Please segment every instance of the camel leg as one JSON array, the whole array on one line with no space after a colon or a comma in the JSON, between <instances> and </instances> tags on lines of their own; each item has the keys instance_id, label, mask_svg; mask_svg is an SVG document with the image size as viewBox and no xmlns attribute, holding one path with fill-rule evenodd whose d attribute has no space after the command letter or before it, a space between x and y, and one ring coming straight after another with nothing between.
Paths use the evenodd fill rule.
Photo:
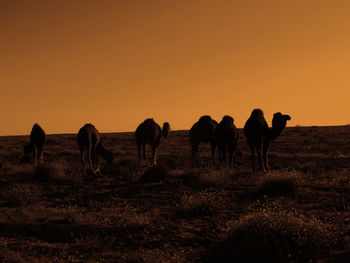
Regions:
<instances>
[{"instance_id":1,"label":"camel leg","mask_svg":"<svg viewBox=\"0 0 350 263\"><path fill-rule=\"evenodd\" d=\"M146 150L146 146L144 143L142 146L143 150L143 154L144 160L146 164L147 168L149 165L147 158Z\"/></svg>"},{"instance_id":2,"label":"camel leg","mask_svg":"<svg viewBox=\"0 0 350 263\"><path fill-rule=\"evenodd\" d=\"M257 171L256 170L256 160L255 151L253 146L250 146L251 155L251 159L253 172Z\"/></svg>"},{"instance_id":3,"label":"camel leg","mask_svg":"<svg viewBox=\"0 0 350 263\"><path fill-rule=\"evenodd\" d=\"M264 165L263 162L262 151L261 147L258 147L257 149L258 165L258 170L265 171Z\"/></svg>"},{"instance_id":4,"label":"camel leg","mask_svg":"<svg viewBox=\"0 0 350 263\"><path fill-rule=\"evenodd\" d=\"M226 151L226 144L223 148L223 157L224 167L227 168L227 164Z\"/></svg>"},{"instance_id":5,"label":"camel leg","mask_svg":"<svg viewBox=\"0 0 350 263\"><path fill-rule=\"evenodd\" d=\"M93 173L95 172L93 166L92 157L93 159L92 154L92 147L91 145L87 151L87 158L89 163L90 169Z\"/></svg>"},{"instance_id":6,"label":"camel leg","mask_svg":"<svg viewBox=\"0 0 350 263\"><path fill-rule=\"evenodd\" d=\"M231 160L231 165L229 165L233 168L236 168L238 166L237 163L237 157L235 152L233 152L231 153L230 162Z\"/></svg>"},{"instance_id":7,"label":"camel leg","mask_svg":"<svg viewBox=\"0 0 350 263\"><path fill-rule=\"evenodd\" d=\"M157 154L158 150L157 147L152 147L153 162L153 165L156 166L157 158Z\"/></svg>"},{"instance_id":8,"label":"camel leg","mask_svg":"<svg viewBox=\"0 0 350 263\"><path fill-rule=\"evenodd\" d=\"M84 149L80 149L81 157L82 169L83 173L83 177L85 177L86 173L85 168L85 156Z\"/></svg>"},{"instance_id":9,"label":"camel leg","mask_svg":"<svg viewBox=\"0 0 350 263\"><path fill-rule=\"evenodd\" d=\"M43 147L38 147L38 153L37 151L38 155L38 165L41 166L44 164L43 153Z\"/></svg>"},{"instance_id":10,"label":"camel leg","mask_svg":"<svg viewBox=\"0 0 350 263\"><path fill-rule=\"evenodd\" d=\"M97 149L95 146L92 151L92 161L94 172L95 175L98 176L102 176L101 172L100 172L98 156Z\"/></svg>"},{"instance_id":11,"label":"camel leg","mask_svg":"<svg viewBox=\"0 0 350 263\"><path fill-rule=\"evenodd\" d=\"M44 149L41 149L40 154L40 162L42 166L44 163L43 150Z\"/></svg>"},{"instance_id":12,"label":"camel leg","mask_svg":"<svg viewBox=\"0 0 350 263\"><path fill-rule=\"evenodd\" d=\"M228 147L229 157L229 167L232 168L234 167L233 162L233 157L234 159L233 155L234 151L232 147Z\"/></svg>"},{"instance_id":13,"label":"camel leg","mask_svg":"<svg viewBox=\"0 0 350 263\"><path fill-rule=\"evenodd\" d=\"M139 143L137 144L138 152L138 165L140 169L141 166L141 144Z\"/></svg>"},{"instance_id":14,"label":"camel leg","mask_svg":"<svg viewBox=\"0 0 350 263\"><path fill-rule=\"evenodd\" d=\"M39 160L38 153L39 155L37 147L35 147L35 152L34 163L35 167L38 167L39 165Z\"/></svg>"},{"instance_id":15,"label":"camel leg","mask_svg":"<svg viewBox=\"0 0 350 263\"><path fill-rule=\"evenodd\" d=\"M192 166L195 167L196 167L196 152L193 148L192 150Z\"/></svg>"},{"instance_id":16,"label":"camel leg","mask_svg":"<svg viewBox=\"0 0 350 263\"><path fill-rule=\"evenodd\" d=\"M215 165L216 164L215 159L215 154L216 144L212 142L211 143L211 149L212 159L212 163Z\"/></svg>"},{"instance_id":17,"label":"camel leg","mask_svg":"<svg viewBox=\"0 0 350 263\"><path fill-rule=\"evenodd\" d=\"M194 145L192 145L192 167L196 167L199 166L197 160L197 154L198 146Z\"/></svg>"},{"instance_id":18,"label":"camel leg","mask_svg":"<svg viewBox=\"0 0 350 263\"><path fill-rule=\"evenodd\" d=\"M264 169L269 170L268 159L268 153L267 155L268 147L269 146L268 143L266 144L264 144L263 149L263 161Z\"/></svg>"},{"instance_id":19,"label":"camel leg","mask_svg":"<svg viewBox=\"0 0 350 263\"><path fill-rule=\"evenodd\" d=\"M222 145L218 145L219 162L219 167L223 166L221 165L225 166L224 161L225 157L224 156L224 147Z\"/></svg>"}]
</instances>

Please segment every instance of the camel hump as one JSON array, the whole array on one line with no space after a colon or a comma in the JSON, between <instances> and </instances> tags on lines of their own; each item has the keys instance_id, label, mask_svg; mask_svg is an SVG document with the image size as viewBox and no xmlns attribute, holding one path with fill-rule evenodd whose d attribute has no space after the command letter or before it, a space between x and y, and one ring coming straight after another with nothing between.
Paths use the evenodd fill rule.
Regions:
<instances>
[{"instance_id":1,"label":"camel hump","mask_svg":"<svg viewBox=\"0 0 350 263\"><path fill-rule=\"evenodd\" d=\"M222 119L222 121L220 122L227 123L232 123L233 125L234 120L231 116L227 115L225 115Z\"/></svg>"},{"instance_id":2,"label":"camel hump","mask_svg":"<svg viewBox=\"0 0 350 263\"><path fill-rule=\"evenodd\" d=\"M81 127L78 133L78 137L85 137L92 136L96 137L96 141L99 141L99 132L93 124L89 123L88 123Z\"/></svg>"},{"instance_id":3,"label":"camel hump","mask_svg":"<svg viewBox=\"0 0 350 263\"><path fill-rule=\"evenodd\" d=\"M151 133L152 130L156 128L159 128L160 131L160 126L155 122L153 118L148 118L142 122L138 127L137 129L140 133L142 131L144 133Z\"/></svg>"},{"instance_id":4,"label":"camel hump","mask_svg":"<svg viewBox=\"0 0 350 263\"><path fill-rule=\"evenodd\" d=\"M153 118L146 118L148 119L144 120L143 124L147 126L149 125L153 125L155 122Z\"/></svg>"},{"instance_id":5,"label":"camel hump","mask_svg":"<svg viewBox=\"0 0 350 263\"><path fill-rule=\"evenodd\" d=\"M264 114L262 110L260 109L254 109L251 114L251 117L254 118L260 118L264 117Z\"/></svg>"},{"instance_id":6,"label":"camel hump","mask_svg":"<svg viewBox=\"0 0 350 263\"><path fill-rule=\"evenodd\" d=\"M43 145L45 142L46 138L46 134L45 132L38 123L35 123L32 128L30 135L30 136L32 143L37 144Z\"/></svg>"},{"instance_id":7,"label":"camel hump","mask_svg":"<svg viewBox=\"0 0 350 263\"><path fill-rule=\"evenodd\" d=\"M82 130L96 130L97 132L97 130L93 124L89 123L85 124L81 129Z\"/></svg>"},{"instance_id":8,"label":"camel hump","mask_svg":"<svg viewBox=\"0 0 350 263\"><path fill-rule=\"evenodd\" d=\"M35 123L32 128L32 133L37 133L35 134L41 133L45 133L44 131L38 123Z\"/></svg>"},{"instance_id":9,"label":"camel hump","mask_svg":"<svg viewBox=\"0 0 350 263\"><path fill-rule=\"evenodd\" d=\"M42 129L40 125L37 123L35 123L32 128L33 129Z\"/></svg>"},{"instance_id":10,"label":"camel hump","mask_svg":"<svg viewBox=\"0 0 350 263\"><path fill-rule=\"evenodd\" d=\"M204 116L201 116L198 122L202 124L203 122L203 124L210 123L212 120L211 116L207 115L202 115Z\"/></svg>"}]
</instances>

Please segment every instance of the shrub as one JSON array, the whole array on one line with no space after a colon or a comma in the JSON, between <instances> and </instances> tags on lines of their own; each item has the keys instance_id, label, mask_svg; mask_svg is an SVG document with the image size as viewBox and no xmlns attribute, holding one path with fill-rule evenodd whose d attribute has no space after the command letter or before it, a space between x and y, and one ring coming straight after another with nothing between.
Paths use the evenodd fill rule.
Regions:
<instances>
[{"instance_id":1,"label":"shrub","mask_svg":"<svg viewBox=\"0 0 350 263\"><path fill-rule=\"evenodd\" d=\"M193 216L208 215L212 214L218 210L226 205L226 201L215 192L200 191L202 192L190 194L185 193L181 198L180 203L178 207L178 213L189 216Z\"/></svg>"},{"instance_id":2,"label":"shrub","mask_svg":"<svg viewBox=\"0 0 350 263\"><path fill-rule=\"evenodd\" d=\"M296 172L270 172L264 177L263 177L256 190L255 193L260 196L261 195L274 196L287 195L294 194L297 189L299 181L299 177L300 175Z\"/></svg>"},{"instance_id":3,"label":"shrub","mask_svg":"<svg viewBox=\"0 0 350 263\"><path fill-rule=\"evenodd\" d=\"M339 242L335 233L332 232L328 225L315 218L298 213L292 209L279 209L268 207L248 214L238 220L230 221L222 232L221 237L223 241L222 246L222 250L214 255L217 262L266 262L305 261L316 258L327 251Z\"/></svg>"},{"instance_id":4,"label":"shrub","mask_svg":"<svg viewBox=\"0 0 350 263\"><path fill-rule=\"evenodd\" d=\"M204 186L221 187L226 187L232 185L233 180L232 177L231 173L228 172L224 170L213 170L208 172L204 172L199 175L199 183Z\"/></svg>"}]
</instances>

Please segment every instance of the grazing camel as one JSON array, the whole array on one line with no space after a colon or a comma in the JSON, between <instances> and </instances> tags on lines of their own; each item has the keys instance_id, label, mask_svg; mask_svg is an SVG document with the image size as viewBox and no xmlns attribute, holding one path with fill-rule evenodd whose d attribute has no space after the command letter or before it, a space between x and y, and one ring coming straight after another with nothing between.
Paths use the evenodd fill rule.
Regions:
<instances>
[{"instance_id":1,"label":"grazing camel","mask_svg":"<svg viewBox=\"0 0 350 263\"><path fill-rule=\"evenodd\" d=\"M85 124L79 131L77 135L77 140L81 155L82 166L83 172L83 176L87 175L86 174L85 167L85 160L87 160L89 164L90 168L94 175L98 176L102 176L99 166L99 155L110 165L113 161L113 157L112 153L105 149L102 144L102 140L98 131L92 124ZM86 157L85 155L86 152Z\"/></svg>"},{"instance_id":2,"label":"grazing camel","mask_svg":"<svg viewBox=\"0 0 350 263\"><path fill-rule=\"evenodd\" d=\"M23 147L23 155L21 159L19 160L22 162L30 162L32 153L34 152L35 156L34 157L34 166L37 167L43 165L44 161L43 156L43 148L45 144L46 140L46 135L43 129L36 123L35 123L32 128L30 135L30 142Z\"/></svg>"},{"instance_id":3,"label":"grazing camel","mask_svg":"<svg viewBox=\"0 0 350 263\"><path fill-rule=\"evenodd\" d=\"M144 159L147 166L149 165L146 154L146 144L150 144L152 150L153 164L155 167L157 160L157 156L158 148L161 142L162 138L166 139L169 136L170 126L168 122L164 122L162 129L160 127L152 118L148 118L138 126L135 132L135 137L137 145L138 151L138 160L139 168L141 165L141 148L142 150Z\"/></svg>"},{"instance_id":4,"label":"grazing camel","mask_svg":"<svg viewBox=\"0 0 350 263\"><path fill-rule=\"evenodd\" d=\"M251 151L252 157L252 166L255 172L256 168L255 152L256 150L258 161L258 170L265 171L269 169L268 162L268 158L267 154L270 142L278 138L286 126L287 122L292 118L288 115L284 115L279 112L275 113L273 117L272 124L272 128L269 127L264 117L263 111L259 109L254 109L252 112L250 117L245 124L244 129L244 133L249 145Z\"/></svg>"},{"instance_id":5,"label":"grazing camel","mask_svg":"<svg viewBox=\"0 0 350 263\"><path fill-rule=\"evenodd\" d=\"M222 120L217 126L215 132L215 136L219 152L219 165L223 164L227 168L226 151L228 151L229 155L229 166L232 167L236 164L236 153L240 153L237 147L238 139L238 132L236 127L234 124L234 120L231 116L225 115Z\"/></svg>"},{"instance_id":6,"label":"grazing camel","mask_svg":"<svg viewBox=\"0 0 350 263\"><path fill-rule=\"evenodd\" d=\"M215 163L214 154L215 154L215 150L217 145L215 137L215 130L218 124L218 123L209 116L208 115L204 115L193 125L189 132L190 141L192 150L192 166L196 167L197 165L198 167L197 153L199 145L201 142L210 143L211 147L212 159L213 163Z\"/></svg>"}]
</instances>

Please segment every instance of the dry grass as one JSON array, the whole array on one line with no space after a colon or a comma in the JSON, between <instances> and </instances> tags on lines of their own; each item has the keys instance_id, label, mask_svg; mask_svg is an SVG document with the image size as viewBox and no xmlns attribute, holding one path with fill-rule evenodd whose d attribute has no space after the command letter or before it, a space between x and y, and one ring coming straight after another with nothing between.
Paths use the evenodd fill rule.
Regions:
<instances>
[{"instance_id":1,"label":"dry grass","mask_svg":"<svg viewBox=\"0 0 350 263\"><path fill-rule=\"evenodd\" d=\"M219 210L227 205L227 200L226 200L216 192L201 191L196 193L186 193L181 197L180 202L178 206L178 212L183 215L190 216L200 216L213 214Z\"/></svg>"},{"instance_id":2,"label":"dry grass","mask_svg":"<svg viewBox=\"0 0 350 263\"><path fill-rule=\"evenodd\" d=\"M323 256L332 248L336 248L343 240L342 233L338 233L328 225L313 216L305 215L292 208L287 209L273 203L268 206L248 214L236 220L228 222L222 234L223 242L227 252L223 256L227 259L221 259L228 262L263 262L267 261L272 262L299 261L304 261L315 260Z\"/></svg>"},{"instance_id":3,"label":"dry grass","mask_svg":"<svg viewBox=\"0 0 350 263\"><path fill-rule=\"evenodd\" d=\"M264 175L257 187L256 192L259 196L277 196L286 195L284 196L295 194L297 190L301 180L301 173L294 171L279 171L275 172L270 172Z\"/></svg>"}]
</instances>

